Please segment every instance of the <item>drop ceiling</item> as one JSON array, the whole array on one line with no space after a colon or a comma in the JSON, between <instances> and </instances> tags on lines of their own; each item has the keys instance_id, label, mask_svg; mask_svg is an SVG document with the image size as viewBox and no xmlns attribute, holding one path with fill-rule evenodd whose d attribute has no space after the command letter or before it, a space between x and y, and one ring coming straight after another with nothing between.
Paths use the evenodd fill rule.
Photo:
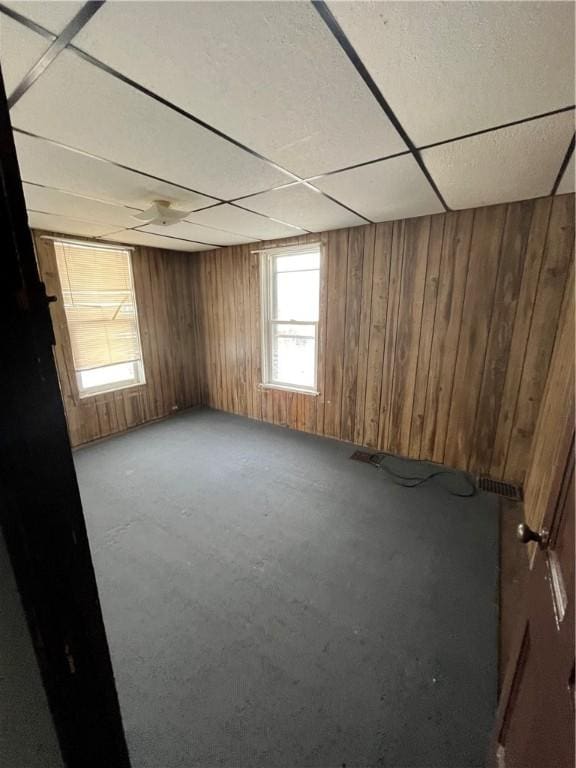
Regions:
<instances>
[{"instance_id":1,"label":"drop ceiling","mask_svg":"<svg viewBox=\"0 0 576 768\"><path fill-rule=\"evenodd\" d=\"M31 226L75 235L191 251L498 203L574 191L574 4L567 2L138 2L108 2L102 4L70 2L0 2L0 55ZM155 199L165 199L189 215L173 227L151 226L133 218Z\"/></svg>"}]
</instances>

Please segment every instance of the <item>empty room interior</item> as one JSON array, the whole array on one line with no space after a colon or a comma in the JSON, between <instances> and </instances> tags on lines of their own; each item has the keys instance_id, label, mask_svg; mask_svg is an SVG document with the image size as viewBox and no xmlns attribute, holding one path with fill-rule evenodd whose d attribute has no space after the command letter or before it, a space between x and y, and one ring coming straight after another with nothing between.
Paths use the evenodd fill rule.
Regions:
<instances>
[{"instance_id":1,"label":"empty room interior","mask_svg":"<svg viewBox=\"0 0 576 768\"><path fill-rule=\"evenodd\" d=\"M31 254L11 328L31 327L47 359L57 396L48 395L49 374L25 376L6 363L14 397L29 398L28 419L4 402L17 424L6 443L16 468L35 455L20 489L17 470L1 469L7 499L0 542L0 763L7 768L458 768L571 768L574 763L574 4L570 2L253 2L33 2L0 0L0 52L6 119L2 134L3 201L14 213L3 221L6 254ZM79 488L77 523L65 523L61 472L70 466L70 491ZM83 568L96 585L63 599L78 582L65 568ZM49 604L59 598L83 628L75 632ZM24 515L24 499L41 488L43 500ZM115 716L115 738L101 735ZM75 546L69 561L55 552Z\"/></svg>"}]
</instances>

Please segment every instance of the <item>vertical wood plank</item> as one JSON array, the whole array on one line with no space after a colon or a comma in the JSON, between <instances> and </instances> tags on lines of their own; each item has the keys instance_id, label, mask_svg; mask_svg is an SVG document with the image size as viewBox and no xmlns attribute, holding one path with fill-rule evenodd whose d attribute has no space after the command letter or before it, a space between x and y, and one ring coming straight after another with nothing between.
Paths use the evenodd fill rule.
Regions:
<instances>
[{"instance_id":1,"label":"vertical wood plank","mask_svg":"<svg viewBox=\"0 0 576 768\"><path fill-rule=\"evenodd\" d=\"M317 369L319 393L316 402L316 426L315 430L317 434L324 434L324 426L326 391L326 368L327 320L327 303L328 277L330 269L330 243L328 238L325 234L321 239L322 257L320 279L320 311L318 336Z\"/></svg>"},{"instance_id":2,"label":"vertical wood plank","mask_svg":"<svg viewBox=\"0 0 576 768\"><path fill-rule=\"evenodd\" d=\"M552 198L544 198L533 202L533 212L526 250L522 280L515 319L511 344L507 361L506 374L491 459L490 476L504 480L505 467L521 381L534 308L550 219Z\"/></svg>"},{"instance_id":3,"label":"vertical wood plank","mask_svg":"<svg viewBox=\"0 0 576 768\"><path fill-rule=\"evenodd\" d=\"M421 454L421 458L439 462L443 462L452 386L460 329L474 211L464 211L446 214L440 271L440 279L427 391Z\"/></svg>"},{"instance_id":4,"label":"vertical wood plank","mask_svg":"<svg viewBox=\"0 0 576 768\"><path fill-rule=\"evenodd\" d=\"M426 278L428 246L430 235L430 217L423 217L406 222L403 255L403 268L401 285L399 287L399 304L390 410L388 446L393 453L408 455L410 448L410 433L413 411L417 368Z\"/></svg>"},{"instance_id":5,"label":"vertical wood plank","mask_svg":"<svg viewBox=\"0 0 576 768\"><path fill-rule=\"evenodd\" d=\"M344 330L343 372L340 423L341 423L340 434L342 440L353 441L355 433L356 401L357 394L360 322L361 311L363 254L364 242L364 228L359 227L350 230L348 241L348 254L346 284L346 293Z\"/></svg>"},{"instance_id":6,"label":"vertical wood plank","mask_svg":"<svg viewBox=\"0 0 576 768\"><path fill-rule=\"evenodd\" d=\"M440 269L445 219L443 215L432 216L427 255L427 265L418 356L410 433L410 440L407 455L417 458L421 457L421 448L432 344L434 329L438 294Z\"/></svg>"},{"instance_id":7,"label":"vertical wood plank","mask_svg":"<svg viewBox=\"0 0 576 768\"><path fill-rule=\"evenodd\" d=\"M237 267L240 285L242 313L237 324L239 335L243 341L243 386L245 391L244 400L244 414L253 418L254 408L254 388L252 358L252 334L250 310L250 291L249 287L250 275L250 249L242 246L237 249L238 262Z\"/></svg>"},{"instance_id":8,"label":"vertical wood plank","mask_svg":"<svg viewBox=\"0 0 576 768\"><path fill-rule=\"evenodd\" d=\"M476 473L485 474L489 472L508 360L512 341L513 331L534 205L532 201L510 204L507 208L506 220L502 244L500 264L496 280L496 285L483 374L476 409L476 420L473 432L472 451L469 463Z\"/></svg>"},{"instance_id":9,"label":"vertical wood plank","mask_svg":"<svg viewBox=\"0 0 576 768\"><path fill-rule=\"evenodd\" d=\"M208 394L207 404L214 408L221 407L218 400L219 376L217 346L214 327L214 307L211 286L211 279L212 257L208 254L201 254L202 300L200 311L204 320L204 328L207 333L205 344L206 354L206 374L208 380L206 386Z\"/></svg>"},{"instance_id":10,"label":"vertical wood plank","mask_svg":"<svg viewBox=\"0 0 576 768\"><path fill-rule=\"evenodd\" d=\"M535 301L522 375L504 473L505 477L513 481L522 481L533 437L550 361L564 293L573 256L574 238L574 202L570 195L553 198L552 208L543 264Z\"/></svg>"},{"instance_id":11,"label":"vertical wood plank","mask_svg":"<svg viewBox=\"0 0 576 768\"><path fill-rule=\"evenodd\" d=\"M354 434L353 441L357 444L364 444L364 431L369 348L372 300L372 290L376 225L372 224L364 228L364 238L362 264L361 309L358 345L358 366L354 423Z\"/></svg>"},{"instance_id":12,"label":"vertical wood plank","mask_svg":"<svg viewBox=\"0 0 576 768\"><path fill-rule=\"evenodd\" d=\"M342 396L345 318L341 301L346 301L346 284L348 253L348 230L337 230L328 233L329 265L327 295L327 329L325 359L326 374L325 383L324 420L324 434L339 438L341 430L341 402Z\"/></svg>"},{"instance_id":13,"label":"vertical wood plank","mask_svg":"<svg viewBox=\"0 0 576 768\"><path fill-rule=\"evenodd\" d=\"M480 390L485 360L486 347L494 299L494 292L498 270L506 211L506 205L476 210L470 253L454 381L452 389L447 435L443 461L451 466L467 469L469 461L469 452L476 414L476 406Z\"/></svg>"},{"instance_id":14,"label":"vertical wood plank","mask_svg":"<svg viewBox=\"0 0 576 768\"><path fill-rule=\"evenodd\" d=\"M228 321L229 311L226 305L226 295L227 285L223 280L225 256L223 249L214 252L214 271L213 275L216 306L217 311L216 320L217 343L219 355L220 376L222 384L221 406L224 410L234 412L234 407L231 378L231 370L228 364Z\"/></svg>"},{"instance_id":15,"label":"vertical wood plank","mask_svg":"<svg viewBox=\"0 0 576 768\"><path fill-rule=\"evenodd\" d=\"M392 405L394 371L396 362L396 348L398 328L398 319L404 260L404 248L406 233L406 229L408 225L406 221L395 221L393 227L388 294L385 341L384 346L383 366L381 374L382 379L379 418L378 439L378 448L385 450L391 450L390 443L390 420Z\"/></svg>"},{"instance_id":16,"label":"vertical wood plank","mask_svg":"<svg viewBox=\"0 0 576 768\"><path fill-rule=\"evenodd\" d=\"M574 263L572 262L565 292L558 331L555 341L539 414L526 477L525 496L525 507L528 512L527 522L534 530L538 530L542 524L555 475L555 470L565 458L566 447L562 439L568 433L574 434L574 352L575 348Z\"/></svg>"},{"instance_id":17,"label":"vertical wood plank","mask_svg":"<svg viewBox=\"0 0 576 768\"><path fill-rule=\"evenodd\" d=\"M364 444L369 447L378 447L378 433L380 421L380 406L383 362L386 332L386 323L388 304L393 225L391 222L376 225L375 246L373 264L373 280L371 300L371 310L365 402L364 435Z\"/></svg>"},{"instance_id":18,"label":"vertical wood plank","mask_svg":"<svg viewBox=\"0 0 576 768\"><path fill-rule=\"evenodd\" d=\"M263 380L262 375L261 350L262 343L261 334L261 312L260 289L260 269L259 254L250 254L249 263L250 317L252 339L251 350L253 377L253 398L254 406L253 417L262 420L262 396L261 385Z\"/></svg>"}]
</instances>

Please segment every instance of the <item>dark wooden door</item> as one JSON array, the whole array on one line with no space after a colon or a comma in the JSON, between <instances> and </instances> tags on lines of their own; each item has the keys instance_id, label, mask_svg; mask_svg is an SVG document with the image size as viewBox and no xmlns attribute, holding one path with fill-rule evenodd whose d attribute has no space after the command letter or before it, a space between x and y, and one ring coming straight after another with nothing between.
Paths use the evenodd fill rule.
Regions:
<instances>
[{"instance_id":1,"label":"dark wooden door","mask_svg":"<svg viewBox=\"0 0 576 768\"><path fill-rule=\"evenodd\" d=\"M39 278L28 222L2 77L0 72L0 238L1 242L0 361L0 522L31 636L66 768L126 768L130 766L103 621L52 350L53 336L45 289ZM0 706L10 709L10 701L1 701Z\"/></svg>"},{"instance_id":2,"label":"dark wooden door","mask_svg":"<svg viewBox=\"0 0 576 768\"><path fill-rule=\"evenodd\" d=\"M571 768L575 765L574 652L574 506L574 442L572 417L565 463L561 463L558 479L548 505L540 533L544 539L536 550L525 596L526 602L522 620L517 628L516 648L507 672L498 712L496 730L488 763L499 768Z\"/></svg>"}]
</instances>

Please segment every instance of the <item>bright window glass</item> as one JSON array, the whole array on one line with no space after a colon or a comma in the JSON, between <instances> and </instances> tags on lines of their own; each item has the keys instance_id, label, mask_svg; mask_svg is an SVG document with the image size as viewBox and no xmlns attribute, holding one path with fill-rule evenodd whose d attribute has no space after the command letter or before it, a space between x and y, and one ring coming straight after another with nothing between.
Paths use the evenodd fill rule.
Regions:
<instances>
[{"instance_id":1,"label":"bright window glass","mask_svg":"<svg viewBox=\"0 0 576 768\"><path fill-rule=\"evenodd\" d=\"M316 244L296 249L280 249L261 253L262 283L263 368L265 385L311 392L317 391L317 348L320 281L320 246Z\"/></svg>"}]
</instances>

